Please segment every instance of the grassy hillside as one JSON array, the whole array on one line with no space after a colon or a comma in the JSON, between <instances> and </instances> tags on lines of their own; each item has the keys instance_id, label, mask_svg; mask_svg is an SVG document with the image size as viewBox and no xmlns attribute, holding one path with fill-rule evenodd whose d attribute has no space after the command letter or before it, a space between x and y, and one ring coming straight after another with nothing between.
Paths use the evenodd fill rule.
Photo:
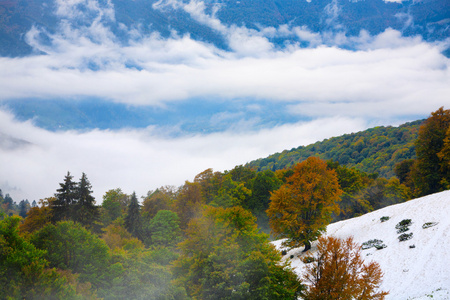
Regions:
<instances>
[{"instance_id":1,"label":"grassy hillside","mask_svg":"<svg viewBox=\"0 0 450 300\"><path fill-rule=\"evenodd\" d=\"M414 143L417 137L418 130L423 121L422 119L395 127L390 126L386 127L382 126L369 129L359 132L331 138L306 146L302 146L271 155L266 158L262 158L248 163L247 166L254 168L258 171L284 169L292 166L302 161L311 156L317 156L326 160L333 160L349 167L355 167L360 170L369 173L378 173L380 176L388 178L394 176L394 165L402 160L415 158L415 147Z\"/></svg>"}]
</instances>

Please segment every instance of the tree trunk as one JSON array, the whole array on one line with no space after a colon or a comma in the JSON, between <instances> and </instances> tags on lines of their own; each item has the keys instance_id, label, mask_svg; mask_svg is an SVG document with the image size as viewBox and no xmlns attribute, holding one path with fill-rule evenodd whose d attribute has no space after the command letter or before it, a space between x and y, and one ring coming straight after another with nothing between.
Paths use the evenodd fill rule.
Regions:
<instances>
[{"instance_id":1,"label":"tree trunk","mask_svg":"<svg viewBox=\"0 0 450 300\"><path fill-rule=\"evenodd\" d=\"M311 245L310 241L305 241L304 243L305 247L303 251L301 252L306 252L311 249Z\"/></svg>"}]
</instances>

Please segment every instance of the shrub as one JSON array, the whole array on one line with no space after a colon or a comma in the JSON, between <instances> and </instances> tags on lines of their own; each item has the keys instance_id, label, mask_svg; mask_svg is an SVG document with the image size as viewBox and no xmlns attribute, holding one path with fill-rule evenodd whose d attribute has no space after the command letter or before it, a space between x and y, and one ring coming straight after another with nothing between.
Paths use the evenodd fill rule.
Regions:
<instances>
[{"instance_id":1,"label":"shrub","mask_svg":"<svg viewBox=\"0 0 450 300\"><path fill-rule=\"evenodd\" d=\"M397 234L399 234L407 231L410 229L407 227L401 227L397 230Z\"/></svg>"},{"instance_id":2,"label":"shrub","mask_svg":"<svg viewBox=\"0 0 450 300\"><path fill-rule=\"evenodd\" d=\"M439 223L437 222L426 222L428 223L424 223L422 226L423 229L426 229L437 225Z\"/></svg>"},{"instance_id":3,"label":"shrub","mask_svg":"<svg viewBox=\"0 0 450 300\"><path fill-rule=\"evenodd\" d=\"M366 250L371 248L374 247L378 249L382 246L384 245L384 247L380 248L381 249L387 247L387 246L383 244L383 242L382 240L374 239L363 243L362 246L362 250Z\"/></svg>"},{"instance_id":4,"label":"shrub","mask_svg":"<svg viewBox=\"0 0 450 300\"><path fill-rule=\"evenodd\" d=\"M379 245L379 244L373 246L378 250L381 250L387 247L387 245L383 244Z\"/></svg>"},{"instance_id":5,"label":"shrub","mask_svg":"<svg viewBox=\"0 0 450 300\"><path fill-rule=\"evenodd\" d=\"M396 225L396 227L394 228L398 229L402 227L406 227L411 225L412 223L411 219L405 219L401 221Z\"/></svg>"},{"instance_id":6,"label":"shrub","mask_svg":"<svg viewBox=\"0 0 450 300\"><path fill-rule=\"evenodd\" d=\"M380 218L380 221L383 222L387 221L391 218L388 216L384 216Z\"/></svg>"},{"instance_id":7,"label":"shrub","mask_svg":"<svg viewBox=\"0 0 450 300\"><path fill-rule=\"evenodd\" d=\"M405 234L401 234L398 238L400 242L412 239L413 235L413 233L408 233L410 234L403 233Z\"/></svg>"},{"instance_id":8,"label":"shrub","mask_svg":"<svg viewBox=\"0 0 450 300\"><path fill-rule=\"evenodd\" d=\"M394 227L397 229L397 234L400 234L409 230L409 226L412 224L411 219L405 219L401 221Z\"/></svg>"}]
</instances>

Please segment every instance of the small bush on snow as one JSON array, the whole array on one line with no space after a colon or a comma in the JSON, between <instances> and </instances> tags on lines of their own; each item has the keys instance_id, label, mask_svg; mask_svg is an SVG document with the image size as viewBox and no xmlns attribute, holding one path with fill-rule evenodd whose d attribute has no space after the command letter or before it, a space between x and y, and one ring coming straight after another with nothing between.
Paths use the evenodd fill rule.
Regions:
<instances>
[{"instance_id":1,"label":"small bush on snow","mask_svg":"<svg viewBox=\"0 0 450 300\"><path fill-rule=\"evenodd\" d=\"M394 228L398 229L402 227L406 227L411 225L412 223L411 219L405 219L401 221L396 225L396 227Z\"/></svg>"},{"instance_id":2,"label":"small bush on snow","mask_svg":"<svg viewBox=\"0 0 450 300\"><path fill-rule=\"evenodd\" d=\"M379 250L387 247L383 242L382 240L374 239L363 243L362 246L362 250L366 250L371 248L374 247Z\"/></svg>"},{"instance_id":3,"label":"small bush on snow","mask_svg":"<svg viewBox=\"0 0 450 300\"><path fill-rule=\"evenodd\" d=\"M409 230L409 226L412 224L411 219L405 219L401 221L394 227L397 229L397 234L399 234L405 232Z\"/></svg>"},{"instance_id":4,"label":"small bush on snow","mask_svg":"<svg viewBox=\"0 0 450 300\"><path fill-rule=\"evenodd\" d=\"M426 222L428 223L424 223L422 227L424 229L432 227L437 225L439 223L437 222Z\"/></svg>"},{"instance_id":5,"label":"small bush on snow","mask_svg":"<svg viewBox=\"0 0 450 300\"><path fill-rule=\"evenodd\" d=\"M380 218L380 221L383 222L387 221L391 218L388 216L384 216Z\"/></svg>"},{"instance_id":6,"label":"small bush on snow","mask_svg":"<svg viewBox=\"0 0 450 300\"><path fill-rule=\"evenodd\" d=\"M413 235L413 233L409 233L409 234L404 233L402 234L398 237L398 238L400 242L405 241L411 239L412 239Z\"/></svg>"}]
</instances>

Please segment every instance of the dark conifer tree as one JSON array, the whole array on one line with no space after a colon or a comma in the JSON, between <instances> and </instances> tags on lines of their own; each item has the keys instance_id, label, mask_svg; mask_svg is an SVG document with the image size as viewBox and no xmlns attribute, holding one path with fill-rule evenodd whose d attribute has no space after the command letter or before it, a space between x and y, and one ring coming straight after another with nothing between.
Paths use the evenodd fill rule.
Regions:
<instances>
[{"instance_id":1,"label":"dark conifer tree","mask_svg":"<svg viewBox=\"0 0 450 300\"><path fill-rule=\"evenodd\" d=\"M82 173L82 176L78 184L77 189L77 202L74 208L73 217L72 219L80 223L84 226L88 226L92 225L94 221L98 218L99 213L98 208L95 204L95 199L92 195L92 187L85 173Z\"/></svg>"},{"instance_id":2,"label":"dark conifer tree","mask_svg":"<svg viewBox=\"0 0 450 300\"><path fill-rule=\"evenodd\" d=\"M28 200L21 200L19 204L19 216L23 217L21 218L26 218L28 212L30 208L30 205Z\"/></svg>"},{"instance_id":3,"label":"dark conifer tree","mask_svg":"<svg viewBox=\"0 0 450 300\"><path fill-rule=\"evenodd\" d=\"M131 199L125 219L125 228L135 237L141 240L143 239L142 228L142 223L140 211L140 206L137 199L135 192L132 193Z\"/></svg>"},{"instance_id":4,"label":"dark conifer tree","mask_svg":"<svg viewBox=\"0 0 450 300\"><path fill-rule=\"evenodd\" d=\"M3 203L7 204L8 208L12 209L13 208L13 204L14 202L10 195L7 193L4 198Z\"/></svg>"},{"instance_id":5,"label":"dark conifer tree","mask_svg":"<svg viewBox=\"0 0 450 300\"><path fill-rule=\"evenodd\" d=\"M37 205L36 200L33 200L31 206L32 207L37 207Z\"/></svg>"},{"instance_id":6,"label":"dark conifer tree","mask_svg":"<svg viewBox=\"0 0 450 300\"><path fill-rule=\"evenodd\" d=\"M3 201L3 208L6 213L10 216L17 213L18 207L13 200L9 194L8 193L4 196Z\"/></svg>"},{"instance_id":7,"label":"dark conifer tree","mask_svg":"<svg viewBox=\"0 0 450 300\"><path fill-rule=\"evenodd\" d=\"M70 174L70 172L68 172L64 179L64 183L60 183L60 187L55 195L56 199L51 203L52 215L52 221L55 222L62 220L70 220L72 215L73 206L75 205L77 201L76 196L77 198L77 187L76 183L72 181L73 177Z\"/></svg>"}]
</instances>

